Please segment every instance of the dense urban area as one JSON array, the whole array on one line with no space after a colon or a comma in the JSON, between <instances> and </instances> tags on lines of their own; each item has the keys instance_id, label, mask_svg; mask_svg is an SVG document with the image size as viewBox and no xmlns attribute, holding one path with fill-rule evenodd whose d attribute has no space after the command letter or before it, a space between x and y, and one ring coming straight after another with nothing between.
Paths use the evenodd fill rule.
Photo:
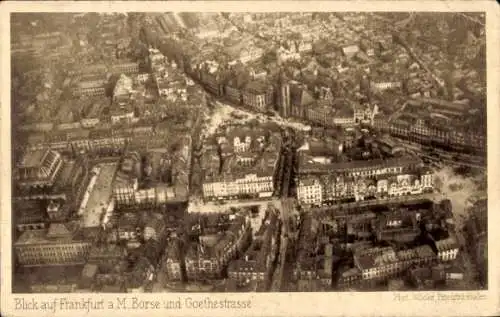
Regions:
<instances>
[{"instance_id":1,"label":"dense urban area","mask_svg":"<svg viewBox=\"0 0 500 317\"><path fill-rule=\"evenodd\" d=\"M472 13L319 13L36 13L11 14L12 126L12 242L13 292L236 292L472 290L487 289L486 78L484 15Z\"/></svg>"}]
</instances>

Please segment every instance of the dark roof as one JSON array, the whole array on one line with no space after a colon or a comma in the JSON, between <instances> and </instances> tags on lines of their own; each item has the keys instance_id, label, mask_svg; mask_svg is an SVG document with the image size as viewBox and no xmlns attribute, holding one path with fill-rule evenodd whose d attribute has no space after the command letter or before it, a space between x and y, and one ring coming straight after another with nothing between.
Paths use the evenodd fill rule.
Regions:
<instances>
[{"instance_id":1,"label":"dark roof","mask_svg":"<svg viewBox=\"0 0 500 317\"><path fill-rule=\"evenodd\" d=\"M252 93L261 94L265 93L271 89L273 87L262 81L252 81L246 85L245 90Z\"/></svg>"},{"instance_id":2,"label":"dark roof","mask_svg":"<svg viewBox=\"0 0 500 317\"><path fill-rule=\"evenodd\" d=\"M311 104L315 101L311 94L303 88L298 86L292 85L290 88L291 102L296 105L302 106L306 106Z\"/></svg>"},{"instance_id":3,"label":"dark roof","mask_svg":"<svg viewBox=\"0 0 500 317\"><path fill-rule=\"evenodd\" d=\"M156 265L159 261L164 250L163 244L155 240L149 239L151 240L146 241L143 246L143 255L154 265Z\"/></svg>"}]
</instances>

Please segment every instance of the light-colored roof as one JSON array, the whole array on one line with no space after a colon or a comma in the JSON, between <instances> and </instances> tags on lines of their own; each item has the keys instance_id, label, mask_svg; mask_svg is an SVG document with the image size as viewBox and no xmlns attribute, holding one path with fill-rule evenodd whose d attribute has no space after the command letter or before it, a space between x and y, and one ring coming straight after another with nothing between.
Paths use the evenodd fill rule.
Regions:
<instances>
[{"instance_id":1,"label":"light-colored roof","mask_svg":"<svg viewBox=\"0 0 500 317\"><path fill-rule=\"evenodd\" d=\"M71 236L71 234L67 227L62 223L52 223L48 229L47 235L47 238L66 237Z\"/></svg>"}]
</instances>

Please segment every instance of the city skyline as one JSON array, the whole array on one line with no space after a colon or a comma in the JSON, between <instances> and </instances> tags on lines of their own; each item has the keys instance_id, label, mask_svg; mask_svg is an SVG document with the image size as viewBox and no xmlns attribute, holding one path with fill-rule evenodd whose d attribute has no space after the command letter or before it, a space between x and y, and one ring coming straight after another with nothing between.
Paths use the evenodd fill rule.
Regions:
<instances>
[{"instance_id":1,"label":"city skyline","mask_svg":"<svg viewBox=\"0 0 500 317\"><path fill-rule=\"evenodd\" d=\"M68 13L16 13L11 15L13 218L13 293L76 292L333 292L447 290L488 290L486 80L486 34L484 13L379 12L211 13L180 12L128 14Z\"/></svg>"}]
</instances>

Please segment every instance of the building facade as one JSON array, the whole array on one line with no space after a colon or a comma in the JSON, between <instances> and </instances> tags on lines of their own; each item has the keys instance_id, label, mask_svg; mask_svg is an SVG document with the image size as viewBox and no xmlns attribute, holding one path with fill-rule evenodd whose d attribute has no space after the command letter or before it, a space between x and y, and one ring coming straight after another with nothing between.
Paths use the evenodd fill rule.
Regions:
<instances>
[{"instance_id":1,"label":"building facade","mask_svg":"<svg viewBox=\"0 0 500 317\"><path fill-rule=\"evenodd\" d=\"M274 103L274 91L272 87L262 82L252 82L243 90L242 95L243 104L255 110L260 112L264 112L268 110L270 106Z\"/></svg>"},{"instance_id":2,"label":"building facade","mask_svg":"<svg viewBox=\"0 0 500 317\"><path fill-rule=\"evenodd\" d=\"M61 265L84 264L92 244L92 242L74 239L73 234L62 224L52 224L48 229L33 231L25 231L14 244L14 248L19 264L23 266L50 266Z\"/></svg>"}]
</instances>

